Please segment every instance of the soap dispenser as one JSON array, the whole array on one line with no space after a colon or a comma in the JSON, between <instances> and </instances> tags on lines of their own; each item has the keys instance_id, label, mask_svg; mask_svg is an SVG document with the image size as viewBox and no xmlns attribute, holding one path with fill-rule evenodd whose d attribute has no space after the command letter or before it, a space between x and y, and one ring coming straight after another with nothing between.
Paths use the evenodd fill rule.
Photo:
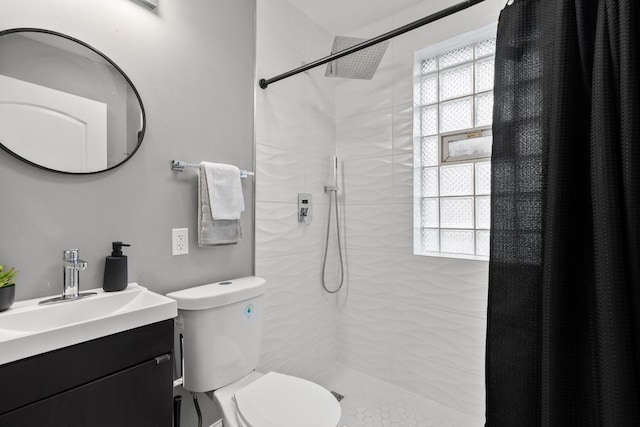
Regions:
<instances>
[{"instance_id":1,"label":"soap dispenser","mask_svg":"<svg viewBox=\"0 0 640 427\"><path fill-rule=\"evenodd\" d=\"M122 291L127 287L128 279L127 256L124 256L122 252L122 247L128 247L131 245L120 242L113 242L111 256L107 256L106 259L103 286L103 290L106 292Z\"/></svg>"}]
</instances>

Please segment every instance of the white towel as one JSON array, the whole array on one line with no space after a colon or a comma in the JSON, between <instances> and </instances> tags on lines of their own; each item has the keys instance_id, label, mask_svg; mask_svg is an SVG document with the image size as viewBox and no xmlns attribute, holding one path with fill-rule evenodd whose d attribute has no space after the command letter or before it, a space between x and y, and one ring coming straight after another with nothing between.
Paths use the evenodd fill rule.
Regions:
<instances>
[{"instance_id":1,"label":"white towel","mask_svg":"<svg viewBox=\"0 0 640 427\"><path fill-rule=\"evenodd\" d=\"M200 162L200 173L206 175L207 186L211 211L211 215L214 220L233 220L240 219L241 213L245 209L239 168L232 165L214 163Z\"/></svg>"},{"instance_id":2,"label":"white towel","mask_svg":"<svg viewBox=\"0 0 640 427\"><path fill-rule=\"evenodd\" d=\"M215 245L234 244L238 243L242 237L242 232L240 223L240 219L217 219L213 218L210 200L210 187L207 182L207 175L202 169L199 171L198 188L198 242L199 246L203 247Z\"/></svg>"}]
</instances>

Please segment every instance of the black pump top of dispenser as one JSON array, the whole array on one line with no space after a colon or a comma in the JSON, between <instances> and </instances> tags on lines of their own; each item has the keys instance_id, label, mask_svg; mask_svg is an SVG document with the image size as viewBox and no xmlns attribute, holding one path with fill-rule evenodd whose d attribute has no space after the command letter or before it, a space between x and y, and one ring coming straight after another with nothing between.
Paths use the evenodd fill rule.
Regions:
<instances>
[{"instance_id":1,"label":"black pump top of dispenser","mask_svg":"<svg viewBox=\"0 0 640 427\"><path fill-rule=\"evenodd\" d=\"M111 256L118 257L119 257L123 256L122 247L130 247L130 244L126 244L122 242L118 241L119 242L112 242L112 251Z\"/></svg>"}]
</instances>

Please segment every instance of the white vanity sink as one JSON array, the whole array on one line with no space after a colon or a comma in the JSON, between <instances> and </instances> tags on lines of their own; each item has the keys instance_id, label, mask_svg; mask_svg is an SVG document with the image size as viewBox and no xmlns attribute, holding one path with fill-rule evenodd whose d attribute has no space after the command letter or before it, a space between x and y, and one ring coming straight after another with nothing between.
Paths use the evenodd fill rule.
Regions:
<instances>
[{"instance_id":1,"label":"white vanity sink","mask_svg":"<svg viewBox=\"0 0 640 427\"><path fill-rule=\"evenodd\" d=\"M172 318L177 315L177 301L152 292L136 283L130 283L125 291L107 293L101 289L85 290L97 292L97 296L50 305L37 305L47 297L16 302L10 309L0 314L0 364L10 362L75 344Z\"/></svg>"}]
</instances>

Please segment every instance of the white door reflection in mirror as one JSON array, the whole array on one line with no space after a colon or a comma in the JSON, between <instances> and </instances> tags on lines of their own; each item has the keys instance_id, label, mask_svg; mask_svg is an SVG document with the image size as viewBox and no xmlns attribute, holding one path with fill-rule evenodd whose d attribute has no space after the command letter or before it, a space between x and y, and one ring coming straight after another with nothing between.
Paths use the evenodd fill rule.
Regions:
<instances>
[{"instance_id":1,"label":"white door reflection in mirror","mask_svg":"<svg viewBox=\"0 0 640 427\"><path fill-rule=\"evenodd\" d=\"M52 169L73 172L86 172L107 169L107 104L9 77L0 74L0 142L16 154L37 164Z\"/></svg>"}]
</instances>

